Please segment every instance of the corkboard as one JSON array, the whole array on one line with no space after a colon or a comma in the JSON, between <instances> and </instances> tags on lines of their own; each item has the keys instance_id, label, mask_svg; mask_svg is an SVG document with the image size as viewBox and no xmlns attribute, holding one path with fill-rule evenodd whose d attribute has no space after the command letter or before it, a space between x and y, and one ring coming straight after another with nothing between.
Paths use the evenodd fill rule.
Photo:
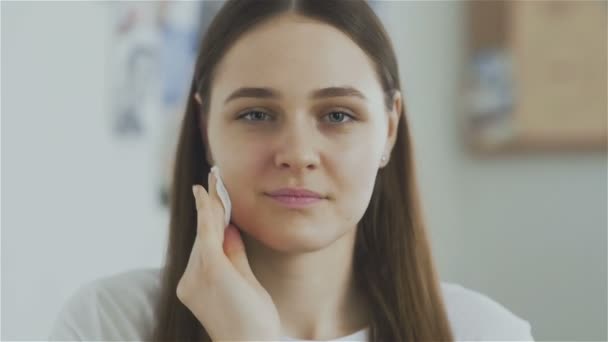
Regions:
<instances>
[{"instance_id":1,"label":"corkboard","mask_svg":"<svg viewBox=\"0 0 608 342\"><path fill-rule=\"evenodd\" d=\"M512 100L511 106L502 106L500 110L476 113L474 124L469 125L467 135L472 146L478 151L486 152L544 150L606 150L608 145L607 74L607 54L608 44L607 3L599 1L474 1L469 3L470 41L470 59L474 58L483 50L493 49L508 61L509 78Z\"/></svg>"}]
</instances>

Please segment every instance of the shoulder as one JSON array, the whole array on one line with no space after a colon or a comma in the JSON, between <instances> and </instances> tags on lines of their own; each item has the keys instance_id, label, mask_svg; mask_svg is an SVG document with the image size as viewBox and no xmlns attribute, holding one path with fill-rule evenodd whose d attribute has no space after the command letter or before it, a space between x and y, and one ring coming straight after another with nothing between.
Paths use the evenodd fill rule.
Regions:
<instances>
[{"instance_id":1,"label":"shoulder","mask_svg":"<svg viewBox=\"0 0 608 342\"><path fill-rule=\"evenodd\" d=\"M137 269L102 277L81 285L70 297L61 309L55 321L49 339L54 340L144 340L153 329L154 321L154 312L160 289L160 268L147 268L145 269Z\"/></svg>"},{"instance_id":2,"label":"shoulder","mask_svg":"<svg viewBox=\"0 0 608 342\"><path fill-rule=\"evenodd\" d=\"M531 326L529 322L519 317L502 305L481 293L464 287L458 284L447 282L441 282L441 288L448 316L453 332L455 340L478 341L504 340L517 341L534 341L531 332Z\"/></svg>"}]
</instances>

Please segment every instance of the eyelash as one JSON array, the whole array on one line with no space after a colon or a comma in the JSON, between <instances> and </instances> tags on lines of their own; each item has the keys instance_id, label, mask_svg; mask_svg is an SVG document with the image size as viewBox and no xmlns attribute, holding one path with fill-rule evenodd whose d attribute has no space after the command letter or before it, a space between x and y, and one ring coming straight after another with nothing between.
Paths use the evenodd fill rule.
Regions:
<instances>
[{"instance_id":1,"label":"eyelash","mask_svg":"<svg viewBox=\"0 0 608 342\"><path fill-rule=\"evenodd\" d=\"M334 110L334 111L329 112L326 116L331 114L338 113L344 114L344 117L348 117L348 120L344 121L334 122L336 121L330 121L331 124L336 124L347 123L356 121L356 119L354 115L352 115L345 111L338 110ZM251 122L255 122L270 121L268 120L250 120L244 118L246 117L253 113L261 113L267 116L267 117L271 116L269 114L263 111L259 110L251 110L249 111L242 113L244 114L239 115L237 119Z\"/></svg>"}]
</instances>

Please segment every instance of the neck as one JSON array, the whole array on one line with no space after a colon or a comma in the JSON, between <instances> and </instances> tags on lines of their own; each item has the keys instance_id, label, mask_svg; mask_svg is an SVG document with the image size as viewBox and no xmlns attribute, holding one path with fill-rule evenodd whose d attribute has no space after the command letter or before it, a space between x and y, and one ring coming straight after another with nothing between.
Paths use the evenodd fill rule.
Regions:
<instances>
[{"instance_id":1,"label":"neck","mask_svg":"<svg viewBox=\"0 0 608 342\"><path fill-rule=\"evenodd\" d=\"M367 309L362 295L356 285L353 273L353 254L356 230L355 228L330 245L315 251L303 253L287 253L271 249L243 234L250 265L257 279L272 297L281 318L283 335L301 339L316 340L333 339L350 334L364 328L368 325Z\"/></svg>"}]
</instances>

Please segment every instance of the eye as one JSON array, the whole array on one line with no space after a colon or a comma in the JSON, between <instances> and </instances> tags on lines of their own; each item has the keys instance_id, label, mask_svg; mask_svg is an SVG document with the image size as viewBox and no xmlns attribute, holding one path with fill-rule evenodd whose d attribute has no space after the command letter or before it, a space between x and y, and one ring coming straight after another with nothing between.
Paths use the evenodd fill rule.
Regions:
<instances>
[{"instance_id":1,"label":"eye","mask_svg":"<svg viewBox=\"0 0 608 342\"><path fill-rule=\"evenodd\" d=\"M329 113L326 117L327 117L329 122L334 123L340 123L352 121L354 120L354 117L351 115L342 111L334 111Z\"/></svg>"},{"instance_id":2,"label":"eye","mask_svg":"<svg viewBox=\"0 0 608 342\"><path fill-rule=\"evenodd\" d=\"M267 121L271 119L271 117L266 113L262 111L257 110L254 110L246 112L238 117L238 119L243 119L246 121Z\"/></svg>"}]
</instances>

